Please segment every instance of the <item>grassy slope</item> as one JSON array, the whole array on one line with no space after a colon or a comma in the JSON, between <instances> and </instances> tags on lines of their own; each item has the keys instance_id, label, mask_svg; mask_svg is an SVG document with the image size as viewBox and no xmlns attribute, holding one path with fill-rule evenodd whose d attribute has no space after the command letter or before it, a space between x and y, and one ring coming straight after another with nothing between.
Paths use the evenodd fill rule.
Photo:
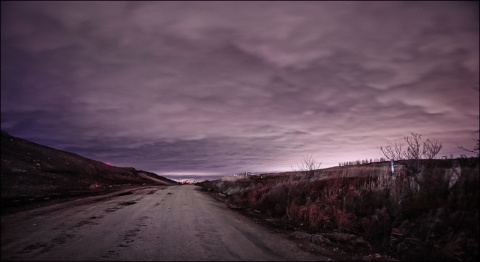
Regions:
<instances>
[{"instance_id":1,"label":"grassy slope","mask_svg":"<svg viewBox=\"0 0 480 262\"><path fill-rule=\"evenodd\" d=\"M350 252L367 247L355 238L358 243L351 241L342 242L339 236L358 236L392 256L402 260L452 260L471 261L479 258L479 170L478 158L474 159L440 160L422 164L426 167L421 176L415 178L407 173L405 169L397 169L395 177L390 175L388 163L374 163L366 165L338 167L302 173L264 174L260 177L234 178L199 183L206 191L215 192L224 197L232 207L239 209L252 210L260 214L268 221L278 224L330 238L320 242L324 244L332 242L341 243L342 247Z\"/></svg>"},{"instance_id":2,"label":"grassy slope","mask_svg":"<svg viewBox=\"0 0 480 262\"><path fill-rule=\"evenodd\" d=\"M2 131L1 136L1 187L2 207L21 204L26 202L46 199L59 198L100 193L114 190L120 187L139 185L168 185L177 184L176 182L149 172L138 170L134 168L125 168L112 166L71 153L59 150L34 143L12 136Z\"/></svg>"}]
</instances>

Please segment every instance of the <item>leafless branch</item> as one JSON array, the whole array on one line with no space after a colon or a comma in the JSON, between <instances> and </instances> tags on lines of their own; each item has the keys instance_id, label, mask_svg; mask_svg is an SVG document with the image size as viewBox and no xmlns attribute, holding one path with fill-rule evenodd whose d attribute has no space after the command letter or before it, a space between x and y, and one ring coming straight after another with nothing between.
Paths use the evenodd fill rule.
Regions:
<instances>
[{"instance_id":1,"label":"leafless branch","mask_svg":"<svg viewBox=\"0 0 480 262\"><path fill-rule=\"evenodd\" d=\"M384 147L380 147L381 150L384 156L389 160L398 160L403 159L402 150L402 145L398 143L393 143L393 145L390 141L389 143L390 144Z\"/></svg>"},{"instance_id":2,"label":"leafless branch","mask_svg":"<svg viewBox=\"0 0 480 262\"><path fill-rule=\"evenodd\" d=\"M427 139L424 144L424 158L429 159L433 159L437 156L441 149L442 149L443 145L436 140L435 139L431 140Z\"/></svg>"},{"instance_id":3,"label":"leafless branch","mask_svg":"<svg viewBox=\"0 0 480 262\"><path fill-rule=\"evenodd\" d=\"M321 163L322 162L317 162L317 161L313 159L312 155L305 155L307 156L303 156L299 164L297 165L298 167L297 171L312 171L318 169L320 169Z\"/></svg>"}]
</instances>

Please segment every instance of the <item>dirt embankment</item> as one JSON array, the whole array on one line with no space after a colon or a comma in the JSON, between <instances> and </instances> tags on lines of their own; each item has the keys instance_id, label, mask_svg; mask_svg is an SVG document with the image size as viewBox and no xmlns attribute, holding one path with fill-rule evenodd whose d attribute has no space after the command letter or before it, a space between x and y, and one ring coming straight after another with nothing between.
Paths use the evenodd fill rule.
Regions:
<instances>
[{"instance_id":1,"label":"dirt embankment","mask_svg":"<svg viewBox=\"0 0 480 262\"><path fill-rule=\"evenodd\" d=\"M1 201L2 213L7 209L37 205L43 202L68 198L102 194L133 186L164 185L176 185L176 182L149 172L130 168L112 166L68 152L40 145L20 138L14 137L2 131L1 136Z\"/></svg>"}]
</instances>

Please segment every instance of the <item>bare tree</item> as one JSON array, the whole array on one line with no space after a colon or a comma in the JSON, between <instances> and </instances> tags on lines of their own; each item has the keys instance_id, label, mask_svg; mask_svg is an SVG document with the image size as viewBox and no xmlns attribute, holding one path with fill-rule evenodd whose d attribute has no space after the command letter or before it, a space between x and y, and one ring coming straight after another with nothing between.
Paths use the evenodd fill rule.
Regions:
<instances>
[{"instance_id":1,"label":"bare tree","mask_svg":"<svg viewBox=\"0 0 480 262\"><path fill-rule=\"evenodd\" d=\"M432 140L428 139L422 144L421 134L412 133L411 137L406 137L404 138L407 143L407 150L404 154L404 159L416 159L414 160L423 159L434 159L438 155L443 145L433 138Z\"/></svg>"},{"instance_id":2,"label":"bare tree","mask_svg":"<svg viewBox=\"0 0 480 262\"><path fill-rule=\"evenodd\" d=\"M295 171L305 171L307 174L312 175L314 174L314 170L320 169L321 165L321 162L319 162L314 159L313 159L312 155L307 155L302 157L300 162L301 163L297 164L298 169L291 168Z\"/></svg>"},{"instance_id":3,"label":"bare tree","mask_svg":"<svg viewBox=\"0 0 480 262\"><path fill-rule=\"evenodd\" d=\"M480 155L480 137L479 139L477 134L477 137L476 144L473 149L468 149L462 146L458 146L459 148L468 152L475 153L477 156L478 158ZM476 130L478 131L475 131L475 133L479 133L480 131L480 130Z\"/></svg>"},{"instance_id":4,"label":"bare tree","mask_svg":"<svg viewBox=\"0 0 480 262\"><path fill-rule=\"evenodd\" d=\"M384 156L389 160L398 160L403 159L402 146L403 145L398 143L394 143L388 142L390 143L386 146L380 147L381 150Z\"/></svg>"},{"instance_id":5,"label":"bare tree","mask_svg":"<svg viewBox=\"0 0 480 262\"><path fill-rule=\"evenodd\" d=\"M439 153L443 146L439 141L435 140L431 140L427 139L424 144L423 151L423 157L426 159L435 159L436 157Z\"/></svg>"},{"instance_id":6,"label":"bare tree","mask_svg":"<svg viewBox=\"0 0 480 262\"><path fill-rule=\"evenodd\" d=\"M392 144L390 141L389 145L380 147L383 154L387 159L392 160L407 160L430 159L434 159L438 154L443 146L440 142L435 139L427 139L426 141L422 141L421 134L411 133L411 137L404 137L406 144L406 150L402 150L403 145L396 142Z\"/></svg>"},{"instance_id":7,"label":"bare tree","mask_svg":"<svg viewBox=\"0 0 480 262\"><path fill-rule=\"evenodd\" d=\"M392 160L405 160L407 164L407 170L410 170L413 174L417 174L421 168L421 160L431 160L436 158L443 146L440 142L435 139L428 139L424 141L422 139L422 134L411 133L411 136L405 137L406 146L396 142L394 143L389 143L389 145L380 147L383 154L387 159ZM401 149L406 147L406 150Z\"/></svg>"}]
</instances>

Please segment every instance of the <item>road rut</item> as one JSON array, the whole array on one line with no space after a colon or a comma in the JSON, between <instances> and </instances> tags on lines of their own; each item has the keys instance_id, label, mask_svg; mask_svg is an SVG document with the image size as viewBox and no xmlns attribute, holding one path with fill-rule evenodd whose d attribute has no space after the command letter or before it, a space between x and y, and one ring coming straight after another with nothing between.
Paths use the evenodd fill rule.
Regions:
<instances>
[{"instance_id":1,"label":"road rut","mask_svg":"<svg viewBox=\"0 0 480 262\"><path fill-rule=\"evenodd\" d=\"M309 260L330 260L329 258L312 254L302 250L292 241L263 227L233 211L199 191L199 187L191 185L164 187L146 187L113 196L65 203L52 207L48 207L2 216L1 255L2 261L7 260L148 260L176 260L180 261L191 260Z\"/></svg>"}]
</instances>

